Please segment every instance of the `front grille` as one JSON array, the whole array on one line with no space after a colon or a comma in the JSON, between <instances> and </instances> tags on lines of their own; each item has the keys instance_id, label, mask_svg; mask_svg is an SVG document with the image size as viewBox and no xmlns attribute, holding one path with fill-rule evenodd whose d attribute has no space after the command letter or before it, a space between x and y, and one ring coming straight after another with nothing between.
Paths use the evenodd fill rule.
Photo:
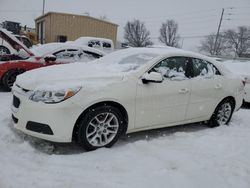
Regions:
<instances>
[{"instance_id":1,"label":"front grille","mask_svg":"<svg viewBox=\"0 0 250 188\"><path fill-rule=\"evenodd\" d=\"M20 104L20 99L18 98L14 95L13 96L13 105L15 108L19 108Z\"/></svg>"}]
</instances>

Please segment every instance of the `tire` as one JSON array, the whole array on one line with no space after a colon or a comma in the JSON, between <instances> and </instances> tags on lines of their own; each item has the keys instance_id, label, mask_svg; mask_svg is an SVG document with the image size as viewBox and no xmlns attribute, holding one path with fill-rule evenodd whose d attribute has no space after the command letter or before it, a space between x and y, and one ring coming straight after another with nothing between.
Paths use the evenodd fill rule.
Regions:
<instances>
[{"instance_id":1,"label":"tire","mask_svg":"<svg viewBox=\"0 0 250 188\"><path fill-rule=\"evenodd\" d=\"M11 90L11 89L13 85L16 80L16 77L20 74L26 71L22 70L10 70L6 72L3 77L2 80L3 85L6 89Z\"/></svg>"},{"instance_id":2,"label":"tire","mask_svg":"<svg viewBox=\"0 0 250 188\"><path fill-rule=\"evenodd\" d=\"M116 108L112 106L104 105L91 110L87 112L87 113L82 119L80 123L77 135L77 140L80 145L86 150L89 151L104 147L109 147L113 146L123 132L124 124L125 122L123 117L120 111Z\"/></svg>"},{"instance_id":3,"label":"tire","mask_svg":"<svg viewBox=\"0 0 250 188\"><path fill-rule=\"evenodd\" d=\"M243 100L242 107L250 107L250 102L245 102L247 101Z\"/></svg>"},{"instance_id":4,"label":"tire","mask_svg":"<svg viewBox=\"0 0 250 188\"><path fill-rule=\"evenodd\" d=\"M209 122L208 123L208 127L212 127L210 128L217 127L223 125L228 125L229 121L230 122L234 109L234 105L233 101L229 99L225 99L217 106Z\"/></svg>"},{"instance_id":5,"label":"tire","mask_svg":"<svg viewBox=\"0 0 250 188\"><path fill-rule=\"evenodd\" d=\"M0 55L2 55L11 54L10 50L6 47L1 45L0 48Z\"/></svg>"}]
</instances>

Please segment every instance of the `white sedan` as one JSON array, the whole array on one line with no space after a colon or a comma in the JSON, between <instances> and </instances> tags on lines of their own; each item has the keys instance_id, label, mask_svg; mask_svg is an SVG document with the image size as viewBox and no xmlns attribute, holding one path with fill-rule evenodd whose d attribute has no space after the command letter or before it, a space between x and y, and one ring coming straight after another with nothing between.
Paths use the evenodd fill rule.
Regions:
<instances>
[{"instance_id":1,"label":"white sedan","mask_svg":"<svg viewBox=\"0 0 250 188\"><path fill-rule=\"evenodd\" d=\"M242 104L244 92L244 82L239 78L231 75L230 72L220 66L213 60L205 56L172 48L130 48L109 54L93 62L84 64L80 63L69 64L43 68L27 72L19 76L13 88L13 103L12 107L14 126L25 133L40 138L56 142L70 142L74 139L88 151L102 147L111 147L123 133L129 133L148 129L152 129L189 123L206 121L210 127L228 124L234 111L238 110Z\"/></svg>"}]
</instances>

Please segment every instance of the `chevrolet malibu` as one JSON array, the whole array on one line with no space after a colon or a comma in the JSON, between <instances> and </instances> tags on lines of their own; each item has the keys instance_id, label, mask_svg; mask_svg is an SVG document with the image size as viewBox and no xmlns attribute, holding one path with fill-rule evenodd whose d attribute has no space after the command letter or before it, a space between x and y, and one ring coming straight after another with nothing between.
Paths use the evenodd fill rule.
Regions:
<instances>
[{"instance_id":1,"label":"chevrolet malibu","mask_svg":"<svg viewBox=\"0 0 250 188\"><path fill-rule=\"evenodd\" d=\"M238 110L242 104L244 92L244 82L239 78L231 74L228 70L217 64L214 60L202 55L173 48L130 48L112 53L91 63L83 64L79 63L60 65L33 70L18 76L12 90L13 94L12 116L15 128L29 135L51 141L58 142L70 142L75 139L85 150L92 150L102 147L111 147L122 134L145 130L196 122L207 122L207 126L214 127L228 124L234 111Z\"/></svg>"}]
</instances>

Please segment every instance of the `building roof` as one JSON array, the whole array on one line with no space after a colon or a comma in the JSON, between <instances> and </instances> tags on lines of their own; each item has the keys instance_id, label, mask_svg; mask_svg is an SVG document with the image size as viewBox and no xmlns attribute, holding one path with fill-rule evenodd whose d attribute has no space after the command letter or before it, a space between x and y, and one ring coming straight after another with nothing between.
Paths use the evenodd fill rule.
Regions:
<instances>
[{"instance_id":1,"label":"building roof","mask_svg":"<svg viewBox=\"0 0 250 188\"><path fill-rule=\"evenodd\" d=\"M58 14L72 16L77 16L86 18L91 19L98 21L104 22L108 24L110 24L114 26L118 27L119 25L108 21L96 18L90 16L75 14L66 13L54 12L49 12L47 13L42 15L36 18L35 21L37 21L44 18L45 17L51 14Z\"/></svg>"}]
</instances>

